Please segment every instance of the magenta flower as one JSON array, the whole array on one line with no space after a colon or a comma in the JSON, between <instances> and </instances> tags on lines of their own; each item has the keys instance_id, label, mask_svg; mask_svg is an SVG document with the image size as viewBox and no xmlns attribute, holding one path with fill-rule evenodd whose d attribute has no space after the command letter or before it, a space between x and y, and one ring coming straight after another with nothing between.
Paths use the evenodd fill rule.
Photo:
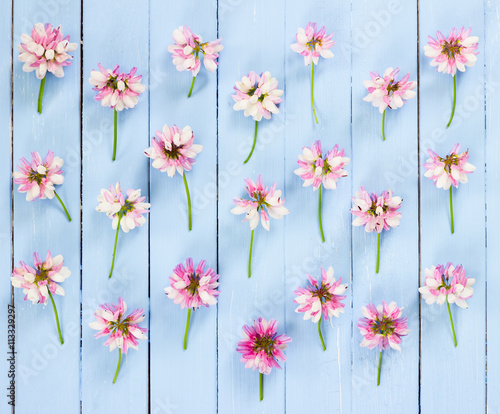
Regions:
<instances>
[{"instance_id":1,"label":"magenta flower","mask_svg":"<svg viewBox=\"0 0 500 414\"><path fill-rule=\"evenodd\" d=\"M173 37L175 44L169 46L168 50L172 55L173 63L178 71L182 71L187 70L192 72L193 76L192 82L188 97L192 96L191 95L196 77L199 72L201 66L200 55L204 55L204 65L207 70L214 73L218 64L217 59L219 56L219 52L223 50L223 46L220 44L221 40L220 38L214 41L203 43L201 36L194 34L189 28L184 25L173 31Z\"/></svg>"},{"instance_id":2,"label":"magenta flower","mask_svg":"<svg viewBox=\"0 0 500 414\"><path fill-rule=\"evenodd\" d=\"M105 68L98 62L99 71L93 70L89 81L92 86L94 91L98 92L94 99L101 102L101 106L109 107L114 110L114 143L112 160L116 160L117 134L117 111L121 111L124 109L133 109L138 102L138 96L147 88L141 82L142 75L136 76L137 69L133 67L130 73L119 72L119 65L116 65L113 70Z\"/></svg>"},{"instance_id":3,"label":"magenta flower","mask_svg":"<svg viewBox=\"0 0 500 414\"><path fill-rule=\"evenodd\" d=\"M268 71L259 75L252 71L247 76L243 76L241 82L237 81L234 89L237 93L231 97L236 102L232 108L236 111L243 110L245 117L252 116L255 122L254 137L253 145L250 153L244 163L249 161L253 153L256 144L258 123L262 118L271 119L271 114L279 114L278 106L282 101L283 90L278 89L278 82L275 78L271 78L271 75Z\"/></svg>"},{"instance_id":4,"label":"magenta flower","mask_svg":"<svg viewBox=\"0 0 500 414\"><path fill-rule=\"evenodd\" d=\"M151 143L153 145L145 150L145 155L153 160L152 166L163 172L167 172L169 177L173 177L177 171L183 178L187 197L189 219L188 226L190 232L192 228L191 201L189 190L185 174L185 171L191 171L193 165L196 161L195 157L203 150L203 145L194 144L194 135L191 127L187 126L181 130L178 126L169 127L165 124L162 131L156 131L156 137L153 137Z\"/></svg>"},{"instance_id":5,"label":"magenta flower","mask_svg":"<svg viewBox=\"0 0 500 414\"><path fill-rule=\"evenodd\" d=\"M300 176L304 181L303 187L313 185L313 191L319 188L319 199L318 218L321 236L323 243L325 240L322 226L321 209L321 200L322 186L328 189L336 189L337 183L339 179L348 175L343 168L349 163L350 159L346 157L343 149L339 151L338 145L334 146L333 150L328 151L324 158L321 149L321 141L314 142L311 148L307 147L303 147L303 153L298 156L298 160L299 168L294 171L295 174Z\"/></svg>"},{"instance_id":6,"label":"magenta flower","mask_svg":"<svg viewBox=\"0 0 500 414\"><path fill-rule=\"evenodd\" d=\"M456 102L456 69L465 73L466 66L470 67L474 66L477 60L476 56L479 52L477 51L479 38L476 36L470 36L471 28L467 30L463 27L457 32L457 28L453 28L447 38L439 31L437 31L437 40L429 36L428 45L424 45L424 51L426 56L432 59L430 65L436 67L438 72L451 74L453 78L453 87L454 91L452 112L447 127L449 127L453 119Z\"/></svg>"},{"instance_id":7,"label":"magenta flower","mask_svg":"<svg viewBox=\"0 0 500 414\"><path fill-rule=\"evenodd\" d=\"M243 332L244 339L238 342L237 351L242 354L241 362L245 362L245 368L251 368L254 370L259 370L260 400L263 401L263 374L269 375L273 367L281 369L278 361L286 362L286 357L283 351L287 349L288 345L292 339L284 334L277 335L277 330L278 322L272 318L268 323L264 318L260 317L255 321L253 326L243 325Z\"/></svg>"},{"instance_id":8,"label":"magenta flower","mask_svg":"<svg viewBox=\"0 0 500 414\"><path fill-rule=\"evenodd\" d=\"M64 181L63 170L61 170L64 161L61 158L54 156L53 152L49 151L43 161L38 152L31 152L32 160L30 164L25 157L20 159L20 165L17 166L18 171L13 172L14 183L19 185L18 192L22 193L26 193L26 201L32 201L35 199L53 199L54 195L60 203L69 221L71 222L71 218L66 207L55 190L55 185L61 185Z\"/></svg>"},{"instance_id":9,"label":"magenta flower","mask_svg":"<svg viewBox=\"0 0 500 414\"><path fill-rule=\"evenodd\" d=\"M186 259L186 267L181 263L176 266L169 278L170 286L164 289L168 297L181 306L181 309L188 308L188 313L183 346L185 351L187 348L187 341L190 323L191 311L195 311L202 306L208 307L216 304L219 293L217 289L219 285L218 279L219 277L211 267L205 270L206 264L206 260L201 260L195 269L192 258Z\"/></svg>"},{"instance_id":10,"label":"magenta flower","mask_svg":"<svg viewBox=\"0 0 500 414\"><path fill-rule=\"evenodd\" d=\"M50 72L60 79L64 76L64 67L71 65L72 56L67 53L75 51L77 47L77 43L70 43L70 36L63 37L61 26L55 28L50 24L37 23L33 28L30 36L22 33L21 42L18 46L19 53L18 60L24 62L23 69L24 72L31 72L35 70L37 78L41 80L40 88L38 98L38 112L42 114L42 105L45 82L47 72Z\"/></svg>"},{"instance_id":11,"label":"magenta flower","mask_svg":"<svg viewBox=\"0 0 500 414\"><path fill-rule=\"evenodd\" d=\"M359 319L358 326L362 335L364 337L360 345L371 349L378 347L380 352L379 357L377 382L377 386L380 385L380 378L382 351L391 348L400 351L400 345L402 341L402 337L409 333L407 319L406 317L402 317L402 312L403 308L399 308L395 302L387 304L384 300L381 305L376 306L372 304L362 308L362 313L363 317Z\"/></svg>"},{"instance_id":12,"label":"magenta flower","mask_svg":"<svg viewBox=\"0 0 500 414\"><path fill-rule=\"evenodd\" d=\"M460 265L456 267L451 263L447 263L446 267L442 265L433 266L429 269L425 268L425 286L418 288L427 304L437 303L441 306L446 300L452 330L455 348L457 343L453 321L449 304L454 303L461 308L468 309L466 301L472 297L474 290L472 287L475 282L475 278L467 278L463 266Z\"/></svg>"},{"instance_id":13,"label":"magenta flower","mask_svg":"<svg viewBox=\"0 0 500 414\"><path fill-rule=\"evenodd\" d=\"M311 101L314 117L317 124L318 124L314 103L313 93L314 87L314 71L315 65L318 65L320 56L324 58L331 58L334 56L330 49L334 46L335 42L332 40L334 33L327 35L324 25L318 32L316 23L309 22L305 29L301 28L298 28L296 36L297 43L295 43L290 46L293 51L298 53L304 57L304 62L306 66L312 63L311 80Z\"/></svg>"},{"instance_id":14,"label":"magenta flower","mask_svg":"<svg viewBox=\"0 0 500 414\"><path fill-rule=\"evenodd\" d=\"M126 191L126 198L122 191L118 181L115 186L111 185L109 190L101 189L101 193L97 198L99 204L96 208L97 211L105 213L112 221L112 228L116 230L116 234L111 268L109 278L111 278L113 272L118 238L120 227L126 233L135 228L144 225L146 220L143 214L147 214L151 205L144 202L146 197L141 197L141 189L136 190L130 189Z\"/></svg>"},{"instance_id":15,"label":"magenta flower","mask_svg":"<svg viewBox=\"0 0 500 414\"><path fill-rule=\"evenodd\" d=\"M409 81L410 73L408 73L399 81L396 80L400 70L399 68L394 69L390 66L384 73L383 78L377 72L370 72L371 80L364 81L364 85L368 91L368 95L362 99L367 102L371 102L373 106L378 107L380 113L383 114L382 121L382 137L385 142L385 113L387 108L394 110L403 106L407 102L404 100L413 99L416 95L414 90L418 83L414 81Z\"/></svg>"},{"instance_id":16,"label":"magenta flower","mask_svg":"<svg viewBox=\"0 0 500 414\"><path fill-rule=\"evenodd\" d=\"M391 190L384 191L380 196L376 193L369 194L362 186L353 199L354 205L350 212L356 217L353 222L353 226L364 226L366 232L377 232L377 250L376 273L379 273L380 247L380 235L383 230L387 231L395 227L399 226L402 215L398 211L401 206L402 201L401 197L393 196Z\"/></svg>"},{"instance_id":17,"label":"magenta flower","mask_svg":"<svg viewBox=\"0 0 500 414\"><path fill-rule=\"evenodd\" d=\"M116 381L121 363L121 358L122 354L127 354L129 347L138 351L138 340L147 340L146 334L147 328L140 327L139 324L144 321L145 317L143 309L136 309L126 317L127 305L120 296L117 305L113 304L103 304L96 310L95 315L96 321L89 324L90 328L100 331L94 335L97 338L110 335L104 343L104 345L109 347L110 352L117 348L119 355L118 364L113 381L113 385Z\"/></svg>"},{"instance_id":18,"label":"magenta flower","mask_svg":"<svg viewBox=\"0 0 500 414\"><path fill-rule=\"evenodd\" d=\"M293 300L299 305L294 312L300 313L304 313L304 320L312 320L313 323L318 323L318 332L324 352L326 348L321 331L321 315L325 321L333 317L339 317L342 312L345 305L341 302L347 297L343 294L347 288L347 284L341 284L342 278L336 281L334 277L334 269L330 266L326 272L321 266L321 279L319 283L312 275L307 274L310 285L306 288L298 288L293 293L298 297Z\"/></svg>"},{"instance_id":19,"label":"magenta flower","mask_svg":"<svg viewBox=\"0 0 500 414\"><path fill-rule=\"evenodd\" d=\"M452 186L458 188L460 182L463 184L468 182L468 175L475 171L475 166L467 162L469 158L468 150L460 154L460 144L456 143L450 152L444 159L430 149L427 150L430 157L424 165L426 169L425 177L434 181L434 185L438 188L449 189L450 212L451 220L451 233L454 234L453 202L452 195Z\"/></svg>"},{"instance_id":20,"label":"magenta flower","mask_svg":"<svg viewBox=\"0 0 500 414\"><path fill-rule=\"evenodd\" d=\"M60 327L58 315L55 303L53 299L53 294L64 296L66 291L57 283L64 282L71 274L68 268L63 266L64 262L62 255L58 255L53 258L49 250L48 252L45 261L42 261L38 253L33 254L34 264L33 268L21 260L20 267L15 267L11 278L12 286L18 288L22 288L25 295L24 300L29 300L34 304L45 304L48 296L51 301L55 316L58 333L61 344L64 343Z\"/></svg>"},{"instance_id":21,"label":"magenta flower","mask_svg":"<svg viewBox=\"0 0 500 414\"><path fill-rule=\"evenodd\" d=\"M262 175L259 175L255 184L250 178L245 179L246 190L251 199L236 198L233 200L236 205L230 212L237 215L245 213L245 217L242 221L249 221L251 232L251 237L249 258L248 265L248 277L251 278L251 263L254 232L260 221L262 222L262 225L268 232L270 227L270 217L276 219L280 219L285 215L289 213L288 209L284 207L285 200L281 198L281 191L276 189L276 182L270 188L263 185Z\"/></svg>"}]
</instances>

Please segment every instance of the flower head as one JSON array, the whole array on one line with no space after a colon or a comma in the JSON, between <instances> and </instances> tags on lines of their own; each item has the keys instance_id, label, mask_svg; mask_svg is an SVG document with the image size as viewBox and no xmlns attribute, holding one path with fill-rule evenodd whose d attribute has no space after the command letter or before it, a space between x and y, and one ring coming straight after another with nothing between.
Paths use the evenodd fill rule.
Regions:
<instances>
[{"instance_id":1,"label":"flower head","mask_svg":"<svg viewBox=\"0 0 500 414\"><path fill-rule=\"evenodd\" d=\"M145 90L145 86L141 82L142 75L135 76L137 69L134 67L129 73L119 72L119 65L116 65L113 70L106 69L99 63L99 71L93 70L89 81L92 86L94 86L93 90L99 92L95 97L95 101L101 101L101 106L107 106L118 111L125 109L132 109L138 102L138 96Z\"/></svg>"},{"instance_id":2,"label":"flower head","mask_svg":"<svg viewBox=\"0 0 500 414\"><path fill-rule=\"evenodd\" d=\"M221 39L203 43L201 36L194 34L189 28L184 25L173 31L173 37L175 44L169 46L168 50L172 55L173 63L178 71L190 70L195 78L199 72L201 65L200 56L204 56L203 62L206 69L213 73L216 69L218 64L217 59L223 47L220 43Z\"/></svg>"},{"instance_id":3,"label":"flower head","mask_svg":"<svg viewBox=\"0 0 500 414\"><path fill-rule=\"evenodd\" d=\"M268 71L259 75L252 71L247 76L243 76L241 82L237 80L235 88L236 94L231 96L235 102L233 109L237 111L244 110L245 117L252 116L255 121L260 121L263 117L267 119L271 119L271 113L278 114L279 110L277 105L283 101L280 97L283 95L283 90L278 89L278 82L275 78L271 78L271 75Z\"/></svg>"},{"instance_id":4,"label":"flower head","mask_svg":"<svg viewBox=\"0 0 500 414\"><path fill-rule=\"evenodd\" d=\"M320 140L314 142L311 148L307 147L303 147L303 153L298 158L299 168L294 171L295 174L300 176L304 181L303 187L313 185L313 190L317 190L322 185L327 189L336 189L337 183L340 178L349 175L343 168L349 163L350 159L346 157L343 149L339 151L338 145L334 146L333 150L328 151L323 158Z\"/></svg>"},{"instance_id":5,"label":"flower head","mask_svg":"<svg viewBox=\"0 0 500 414\"><path fill-rule=\"evenodd\" d=\"M18 57L19 61L24 62L23 71L28 72L36 71L36 75L38 79L43 79L46 75L47 71L53 73L56 77L60 78L64 76L64 67L71 65L72 56L67 53L74 51L77 47L77 43L70 43L70 36L63 37L61 26L55 28L50 24L37 23L33 28L30 36L26 34L22 34L21 39L21 43L17 46L20 53Z\"/></svg>"},{"instance_id":6,"label":"flower head","mask_svg":"<svg viewBox=\"0 0 500 414\"><path fill-rule=\"evenodd\" d=\"M45 303L50 293L64 296L64 290L59 284L69 277L71 273L68 268L63 266L64 262L62 254L53 258L49 250L43 263L38 253L33 253L34 266L32 267L21 261L19 267L15 267L11 279L12 285L18 288L22 288L25 295L24 300L30 300L33 304Z\"/></svg>"},{"instance_id":7,"label":"flower head","mask_svg":"<svg viewBox=\"0 0 500 414\"><path fill-rule=\"evenodd\" d=\"M170 177L174 176L176 171L182 176L185 171L190 171L197 155L203 149L203 145L194 144L194 135L191 127L187 126L181 129L175 125L171 128L164 124L163 131L156 131L156 135L151 142L152 146L145 150L145 155L154 160L152 166L158 169L162 172L166 172Z\"/></svg>"},{"instance_id":8,"label":"flower head","mask_svg":"<svg viewBox=\"0 0 500 414\"><path fill-rule=\"evenodd\" d=\"M312 61L316 65L318 64L320 56L324 58L331 58L335 55L329 50L336 43L332 40L334 33L326 35L326 30L324 26L318 31L316 23L309 22L305 29L301 28L298 28L296 36L297 43L295 43L290 46L293 51L299 53L304 57L305 65L309 65Z\"/></svg>"},{"instance_id":9,"label":"flower head","mask_svg":"<svg viewBox=\"0 0 500 414\"><path fill-rule=\"evenodd\" d=\"M344 303L341 302L347 297L343 294L347 288L347 284L341 284L342 280L341 277L337 282L334 277L334 269L330 266L327 271L321 268L321 280L318 282L314 277L309 274L307 276L309 280L310 284L307 288L299 288L293 293L298 297L293 300L299 305L295 311L298 313L304 312L304 320L311 319L313 323L318 323L322 316L325 321L333 316L338 317L343 313Z\"/></svg>"},{"instance_id":10,"label":"flower head","mask_svg":"<svg viewBox=\"0 0 500 414\"><path fill-rule=\"evenodd\" d=\"M19 185L18 192L22 193L26 193L26 200L31 201L36 198L43 199L47 198L51 199L54 197L55 185L61 185L64 181L61 168L63 164L63 160L59 157L55 157L53 152L48 151L47 155L43 161L38 152L31 152L32 160L30 164L24 157L20 159L20 165L17 166L18 171L13 173L14 183Z\"/></svg>"},{"instance_id":11,"label":"flower head","mask_svg":"<svg viewBox=\"0 0 500 414\"><path fill-rule=\"evenodd\" d=\"M104 343L105 346L109 346L109 350L112 351L117 347L120 349L122 354L126 354L129 348L138 349L138 340L145 340L148 338L144 335L148 329L138 326L145 318L143 309L136 309L126 317L127 306L123 299L119 297L118 304L103 304L96 310L95 315L96 320L88 325L92 328L99 331L94 338L98 338L109 335L109 337Z\"/></svg>"},{"instance_id":12,"label":"flower head","mask_svg":"<svg viewBox=\"0 0 500 414\"><path fill-rule=\"evenodd\" d=\"M186 259L186 268L182 263L177 265L169 278L170 286L164 289L168 297L173 300L175 304L180 304L182 310L186 307L195 310L202 306L208 307L216 304L219 293L217 289L219 285L218 279L219 277L211 267L205 270L206 264L206 260L201 260L195 269L192 258Z\"/></svg>"},{"instance_id":13,"label":"flower head","mask_svg":"<svg viewBox=\"0 0 500 414\"><path fill-rule=\"evenodd\" d=\"M270 188L263 185L262 176L259 175L255 184L250 178L245 179L246 186L246 190L251 199L235 198L233 202L237 205L231 211L235 215L245 214L245 218L241 221L249 221L250 227L253 231L258 226L260 218L262 221L262 226L268 231L270 227L270 221L269 216L275 219L279 219L290 212L284 206L285 200L281 198L281 191L276 189L276 182Z\"/></svg>"},{"instance_id":14,"label":"flower head","mask_svg":"<svg viewBox=\"0 0 500 414\"><path fill-rule=\"evenodd\" d=\"M353 199L354 205L350 212L356 217L352 224L355 226L365 226L366 232L375 232L380 233L384 230L399 226L402 214L397 211L401 206L402 199L397 196L393 196L391 190L382 192L380 196L375 193L369 194L362 186Z\"/></svg>"},{"instance_id":15,"label":"flower head","mask_svg":"<svg viewBox=\"0 0 500 414\"><path fill-rule=\"evenodd\" d=\"M241 362L245 362L245 367L255 370L259 370L260 373L268 375L273 367L281 368L278 361L285 361L286 357L283 351L288 348L288 344L292 339L284 334L277 335L277 328L278 322L272 318L268 323L263 317L255 321L253 326L243 325L243 331L244 339L238 342L237 351L242 354Z\"/></svg>"},{"instance_id":16,"label":"flower head","mask_svg":"<svg viewBox=\"0 0 500 414\"><path fill-rule=\"evenodd\" d=\"M403 106L406 100L414 98L416 94L414 90L417 84L415 81L409 81L410 73L406 74L400 81L396 80L400 70L399 68L394 69L391 67L384 72L383 78L375 72L370 72L371 80L363 82L368 91L368 95L362 99L367 102L372 102L372 105L379 108L379 112L383 113L387 108L392 109L397 109Z\"/></svg>"},{"instance_id":17,"label":"flower head","mask_svg":"<svg viewBox=\"0 0 500 414\"><path fill-rule=\"evenodd\" d=\"M454 303L463 308L469 308L465 300L472 297L474 289L472 287L475 282L475 278L467 278L463 266L460 265L456 267L451 263L447 263L446 267L442 265L433 266L429 269L425 268L425 286L418 288L427 304L437 303L441 305L445 303L448 298L448 303Z\"/></svg>"},{"instance_id":18,"label":"flower head","mask_svg":"<svg viewBox=\"0 0 500 414\"><path fill-rule=\"evenodd\" d=\"M477 51L479 38L476 36L470 36L471 28L467 30L463 27L457 32L457 28L453 28L447 38L439 31L437 31L437 40L429 36L428 45L424 46L425 56L432 58L430 65L437 67L438 72L443 72L455 76L457 69L464 73L466 65L470 67L474 66L477 59L476 56L479 52Z\"/></svg>"},{"instance_id":19,"label":"flower head","mask_svg":"<svg viewBox=\"0 0 500 414\"><path fill-rule=\"evenodd\" d=\"M475 170L475 166L467 162L469 158L468 150L459 154L460 146L457 142L446 159L441 157L429 148L428 153L431 157L423 165L427 170L424 176L433 180L437 188L449 189L451 185L458 187L460 183L467 183L468 179L467 174L471 174Z\"/></svg>"},{"instance_id":20,"label":"flower head","mask_svg":"<svg viewBox=\"0 0 500 414\"><path fill-rule=\"evenodd\" d=\"M364 337L360 345L372 349L378 346L380 351L392 348L396 350L400 350L400 345L403 336L405 336L409 333L407 319L406 317L402 317L402 312L403 308L399 308L395 302L387 304L384 300L381 305L376 306L372 304L362 308L362 313L364 317L360 318L358 323L358 327Z\"/></svg>"},{"instance_id":21,"label":"flower head","mask_svg":"<svg viewBox=\"0 0 500 414\"><path fill-rule=\"evenodd\" d=\"M127 234L130 230L143 225L146 221L142 214L149 213L150 203L144 203L145 197L141 197L141 189L136 190L130 189L126 191L126 196L122 193L119 181L115 186L111 185L109 190L101 189L101 193L97 198L99 204L95 209L100 212L105 212L108 217L112 220L112 228L116 230L120 220L121 229Z\"/></svg>"}]
</instances>

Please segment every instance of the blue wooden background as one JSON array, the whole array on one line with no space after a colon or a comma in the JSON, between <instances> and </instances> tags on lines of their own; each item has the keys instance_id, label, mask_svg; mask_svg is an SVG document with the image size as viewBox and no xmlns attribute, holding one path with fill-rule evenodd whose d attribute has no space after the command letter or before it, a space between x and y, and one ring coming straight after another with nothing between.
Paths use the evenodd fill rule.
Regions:
<instances>
[{"instance_id":1,"label":"blue wooden background","mask_svg":"<svg viewBox=\"0 0 500 414\"><path fill-rule=\"evenodd\" d=\"M362 0L188 0L184 2L115 0L5 0L0 20L0 266L5 279L0 290L2 347L7 352L7 304L13 300L16 307L16 413L239 413L500 413L500 352L499 315L500 219L497 210L500 179L500 83L495 69L500 62L500 1ZM39 81L18 62L16 45L37 21L63 25L64 34L81 43L63 79L47 78L43 116L35 113ZM48 249L63 256L73 275L64 283L66 297L56 298L66 343L59 346L51 308L24 302L22 292L10 290L11 265ZM187 233L186 199L181 178L172 179L152 168L143 153L154 132L165 124L190 125L203 150L188 177L193 201L193 232ZM186 314L163 293L173 266L191 256L197 261L203 258L221 274L219 306L197 311L192 319L188 351L181 350ZM99 303L114 301L121 295L131 308L144 307L149 340L127 354L116 385L110 384L117 362L88 326ZM328 351L322 352L314 325L295 313L293 289L305 283L305 275L331 265L348 285L345 314L322 327ZM258 402L258 374L245 368L235 350L243 325L260 316L278 319L280 329L292 337L285 365L264 378L264 402ZM458 105L452 127L444 129L451 109L452 77L437 73L422 52L428 35L470 25L480 39L477 65L458 75ZM252 280L245 277L250 228L230 213L234 196L243 196L245 178L260 175L283 190L290 215L272 223L270 233L259 227L255 234ZM293 174L301 148L320 138L325 149L338 143L352 160L337 190L323 192L323 215L326 243L320 243L316 218L317 196ZM120 112L117 162L111 163L112 111L96 102L87 78L99 62L109 68L118 63L127 72L135 65L148 88L134 110ZM55 201L28 202L12 186L11 173L19 158L35 151L45 154L49 148L65 160L65 184L58 190L75 219L69 224ZM393 300L404 307L411 331L400 352L384 352L381 387L375 387L378 352L360 348L361 336L356 326L363 305ZM459 346L453 349L446 307L425 305L418 293L423 268L449 261L463 264L468 275L477 279L468 311L452 307ZM250 71L270 71L285 92L279 115L260 123L257 148L250 163L243 165L253 137L253 121L233 111L231 95L234 82ZM120 237L115 274L107 279L114 236L109 219L95 211L99 190L119 180L124 188L141 188L153 206L146 225ZM351 226L351 197L361 185L374 192L390 188L403 198L401 226L382 236L381 274L375 275L376 236ZM201 69L191 99L186 99L192 76L177 72L167 50L173 29L184 23L208 41L221 37L223 46L216 75ZM450 235L447 193L434 187L421 171L428 147L446 154L457 141L470 150L470 162L478 168L455 193L455 235ZM362 84L372 69L381 73L389 66L398 67L418 82L418 96L398 111L387 112L385 142L380 141L381 114L361 98L367 93ZM309 100L310 70L288 46L295 41L296 29L311 20L335 32L334 59L321 60L315 75L315 100L320 124L314 124ZM0 390L8 387L6 358L0 358ZM8 412L6 392L0 392L0 412Z\"/></svg>"}]
</instances>

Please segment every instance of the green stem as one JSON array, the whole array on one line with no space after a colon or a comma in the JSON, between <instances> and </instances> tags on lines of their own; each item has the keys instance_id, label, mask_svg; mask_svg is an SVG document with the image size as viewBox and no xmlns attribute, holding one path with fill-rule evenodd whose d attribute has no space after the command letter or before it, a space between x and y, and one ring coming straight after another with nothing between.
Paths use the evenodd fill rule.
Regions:
<instances>
[{"instance_id":1,"label":"green stem","mask_svg":"<svg viewBox=\"0 0 500 414\"><path fill-rule=\"evenodd\" d=\"M454 342L454 346L457 347L457 341L454 326L448 299L448 294L446 297L447 305L447 307L451 324L452 331L453 335Z\"/></svg>"},{"instance_id":2,"label":"green stem","mask_svg":"<svg viewBox=\"0 0 500 414\"><path fill-rule=\"evenodd\" d=\"M114 109L114 141L113 150L112 161L115 161L116 157L117 141L117 111L118 110Z\"/></svg>"},{"instance_id":3,"label":"green stem","mask_svg":"<svg viewBox=\"0 0 500 414\"><path fill-rule=\"evenodd\" d=\"M314 102L313 94L314 86L314 67L315 67L314 63L312 63L311 80L311 100L312 108L316 124L318 124L318 121L315 109Z\"/></svg>"},{"instance_id":4,"label":"green stem","mask_svg":"<svg viewBox=\"0 0 500 414\"><path fill-rule=\"evenodd\" d=\"M61 199L58 195L56 191L54 191L54 193L57 199L60 203L66 215L69 222L73 221L72 220L70 215L66 207Z\"/></svg>"},{"instance_id":5,"label":"green stem","mask_svg":"<svg viewBox=\"0 0 500 414\"><path fill-rule=\"evenodd\" d=\"M454 234L454 222L453 205L452 190L453 186L450 185L449 192L450 209L451 223L451 233Z\"/></svg>"},{"instance_id":6,"label":"green stem","mask_svg":"<svg viewBox=\"0 0 500 414\"><path fill-rule=\"evenodd\" d=\"M378 233L377 238L377 250L376 267L376 272L378 275L379 271L380 255L380 245L381 233Z\"/></svg>"},{"instance_id":7,"label":"green stem","mask_svg":"<svg viewBox=\"0 0 500 414\"><path fill-rule=\"evenodd\" d=\"M453 76L453 103L452 110L451 114L450 119L447 125L447 129L450 126L454 116L456 103L456 78L457 77Z\"/></svg>"},{"instance_id":8,"label":"green stem","mask_svg":"<svg viewBox=\"0 0 500 414\"><path fill-rule=\"evenodd\" d=\"M322 206L322 187L320 184L319 189L319 195L318 214L319 225L321 236L322 242L325 242L325 239L323 231L322 222L322 216L321 212Z\"/></svg>"},{"instance_id":9,"label":"green stem","mask_svg":"<svg viewBox=\"0 0 500 414\"><path fill-rule=\"evenodd\" d=\"M258 121L255 121L254 135L254 139L251 151L247 158L244 162L245 165L250 159L254 151L256 144L257 137Z\"/></svg>"},{"instance_id":10,"label":"green stem","mask_svg":"<svg viewBox=\"0 0 500 414\"><path fill-rule=\"evenodd\" d=\"M52 303L53 308L56 320L57 328L60 341L61 344L64 344L64 342L61 331L60 326L57 309L56 308L55 302L54 302L52 294L51 294L49 286L47 284L47 288L50 299Z\"/></svg>"},{"instance_id":11,"label":"green stem","mask_svg":"<svg viewBox=\"0 0 500 414\"><path fill-rule=\"evenodd\" d=\"M382 357L382 352L381 350L379 356L378 369L377 382L377 386L381 385L380 384L381 367Z\"/></svg>"},{"instance_id":12,"label":"green stem","mask_svg":"<svg viewBox=\"0 0 500 414\"><path fill-rule=\"evenodd\" d=\"M385 118L386 110L384 110L382 120L382 133L383 141L385 141Z\"/></svg>"},{"instance_id":13,"label":"green stem","mask_svg":"<svg viewBox=\"0 0 500 414\"><path fill-rule=\"evenodd\" d=\"M186 324L184 339L183 345L183 349L186 350L187 348L187 343L189 328L190 324L191 312L191 308L189 308L188 311L187 319Z\"/></svg>"},{"instance_id":14,"label":"green stem","mask_svg":"<svg viewBox=\"0 0 500 414\"><path fill-rule=\"evenodd\" d=\"M196 77L194 75L193 77L190 89L188 94L188 98L191 97L191 96L193 89Z\"/></svg>"},{"instance_id":15,"label":"green stem","mask_svg":"<svg viewBox=\"0 0 500 414\"><path fill-rule=\"evenodd\" d=\"M260 401L263 401L263 374L261 373L259 373L259 381L260 397Z\"/></svg>"},{"instance_id":16,"label":"green stem","mask_svg":"<svg viewBox=\"0 0 500 414\"><path fill-rule=\"evenodd\" d=\"M252 277L251 276L251 266L252 254L254 235L254 230L252 230L251 234L251 238L249 254L248 267L248 278Z\"/></svg>"},{"instance_id":17,"label":"green stem","mask_svg":"<svg viewBox=\"0 0 500 414\"><path fill-rule=\"evenodd\" d=\"M110 271L109 278L111 278L113 272L115 260L116 250L118 238L120 227L121 220L122 216L120 211L118 214L119 219L118 220L117 228L114 245L114 249L113 254L111 267Z\"/></svg>"},{"instance_id":18,"label":"green stem","mask_svg":"<svg viewBox=\"0 0 500 414\"><path fill-rule=\"evenodd\" d=\"M192 222L191 205L191 201L190 194L188 186L186 177L184 171L183 175L183 179L185 187L187 199L188 207L188 228L190 232L192 229Z\"/></svg>"},{"instance_id":19,"label":"green stem","mask_svg":"<svg viewBox=\"0 0 500 414\"><path fill-rule=\"evenodd\" d=\"M118 348L119 358L118 357L118 362L114 378L113 380L113 384L115 383L118 375L121 363L121 357L122 355L121 350L122 349Z\"/></svg>"},{"instance_id":20,"label":"green stem","mask_svg":"<svg viewBox=\"0 0 500 414\"><path fill-rule=\"evenodd\" d=\"M323 351L326 351L326 347L324 341L321 330L321 316L318 322L318 332L321 342L323 349Z\"/></svg>"},{"instance_id":21,"label":"green stem","mask_svg":"<svg viewBox=\"0 0 500 414\"><path fill-rule=\"evenodd\" d=\"M38 113L41 114L42 114L42 105L44 90L46 78L46 76L41 80L38 98Z\"/></svg>"}]
</instances>

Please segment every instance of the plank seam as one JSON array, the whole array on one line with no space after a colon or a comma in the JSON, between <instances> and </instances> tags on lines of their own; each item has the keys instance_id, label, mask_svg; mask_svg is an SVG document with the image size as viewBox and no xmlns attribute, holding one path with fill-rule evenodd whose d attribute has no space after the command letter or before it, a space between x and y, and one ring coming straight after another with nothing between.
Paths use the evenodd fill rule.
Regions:
<instances>
[{"instance_id":1,"label":"plank seam","mask_svg":"<svg viewBox=\"0 0 500 414\"><path fill-rule=\"evenodd\" d=\"M14 48L14 0L11 0L11 47L10 70L11 75L10 84L11 105L10 112L10 160L11 178L13 174L14 162L13 132L14 100L14 86L13 88L14 80L13 64ZM11 203L10 207L11 225L10 229L11 235L11 273L14 267L14 186L12 178L10 180L10 187ZM11 304L14 308L14 289L12 285L10 286L11 296ZM13 405L11 410L12 414L15 414L15 405ZM15 352L15 341L13 351Z\"/></svg>"}]
</instances>

